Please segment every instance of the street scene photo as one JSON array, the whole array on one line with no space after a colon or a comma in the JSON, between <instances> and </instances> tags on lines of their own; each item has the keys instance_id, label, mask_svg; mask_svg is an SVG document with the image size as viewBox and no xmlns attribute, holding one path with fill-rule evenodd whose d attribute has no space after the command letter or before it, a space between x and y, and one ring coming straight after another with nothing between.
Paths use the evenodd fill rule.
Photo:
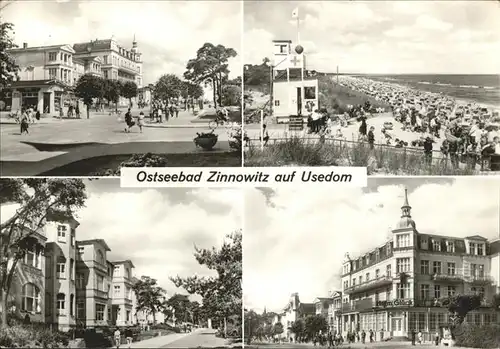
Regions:
<instances>
[{"instance_id":1,"label":"street scene photo","mask_svg":"<svg viewBox=\"0 0 500 349\"><path fill-rule=\"evenodd\" d=\"M500 339L500 183L486 177L426 178L369 178L366 188L316 188L251 189L245 190L244 256L243 295L245 348L304 348L308 347L377 348L401 348L412 346L475 348L499 348Z\"/></svg>"},{"instance_id":2,"label":"street scene photo","mask_svg":"<svg viewBox=\"0 0 500 349\"><path fill-rule=\"evenodd\" d=\"M0 39L2 72L0 78L1 176L98 176L119 175L119 167L241 167L242 138L241 81L242 64L240 54L242 31L241 18L242 4L237 1L87 1L81 0L29 1L1 0L0 5Z\"/></svg>"},{"instance_id":3,"label":"street scene photo","mask_svg":"<svg viewBox=\"0 0 500 349\"><path fill-rule=\"evenodd\" d=\"M265 2L249 1L244 3L243 61L245 166L367 166L369 175L481 175L498 174L500 169L500 72L498 61L500 54L500 4L496 1L280 1Z\"/></svg>"},{"instance_id":4,"label":"street scene photo","mask_svg":"<svg viewBox=\"0 0 500 349\"><path fill-rule=\"evenodd\" d=\"M242 233L241 229L242 191L230 189L121 189L119 179L105 178L91 180L75 179L0 179L1 215L0 256L0 348L242 348Z\"/></svg>"}]
</instances>

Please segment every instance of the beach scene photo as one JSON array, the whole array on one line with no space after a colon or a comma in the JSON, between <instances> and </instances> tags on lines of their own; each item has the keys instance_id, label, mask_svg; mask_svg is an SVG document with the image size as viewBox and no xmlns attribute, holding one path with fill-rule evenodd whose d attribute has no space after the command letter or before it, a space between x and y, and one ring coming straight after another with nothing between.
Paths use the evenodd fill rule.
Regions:
<instances>
[{"instance_id":1,"label":"beach scene photo","mask_svg":"<svg viewBox=\"0 0 500 349\"><path fill-rule=\"evenodd\" d=\"M245 166L366 166L370 175L467 175L496 174L500 169L500 67L498 61L500 53L500 4L495 1L412 1L366 2L359 1L313 2L276 1L267 3L244 2L244 94Z\"/></svg>"}]
</instances>

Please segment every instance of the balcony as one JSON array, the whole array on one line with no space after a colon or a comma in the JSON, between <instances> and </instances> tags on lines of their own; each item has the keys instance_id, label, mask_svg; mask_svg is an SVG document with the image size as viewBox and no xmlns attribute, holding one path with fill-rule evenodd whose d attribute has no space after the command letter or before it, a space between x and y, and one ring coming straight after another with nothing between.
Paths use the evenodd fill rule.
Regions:
<instances>
[{"instance_id":1,"label":"balcony","mask_svg":"<svg viewBox=\"0 0 500 349\"><path fill-rule=\"evenodd\" d=\"M374 303L372 298L368 298L360 300L342 304L341 311L342 313L353 312L358 312L360 311L372 309L374 307Z\"/></svg>"},{"instance_id":2,"label":"balcony","mask_svg":"<svg viewBox=\"0 0 500 349\"><path fill-rule=\"evenodd\" d=\"M357 285L354 285L344 290L345 294L353 294L361 292L366 292L366 291L390 285L392 284L392 278L384 275L384 276L379 277L365 282Z\"/></svg>"},{"instance_id":3,"label":"balcony","mask_svg":"<svg viewBox=\"0 0 500 349\"><path fill-rule=\"evenodd\" d=\"M138 74L138 70L132 67L130 67L123 65L119 65L118 68L119 71L121 71L125 72L129 74L136 75Z\"/></svg>"},{"instance_id":4,"label":"balcony","mask_svg":"<svg viewBox=\"0 0 500 349\"><path fill-rule=\"evenodd\" d=\"M464 280L464 276L459 274L450 275L446 274L433 274L432 276L432 280L437 281L441 281L453 283L462 283Z\"/></svg>"},{"instance_id":5,"label":"balcony","mask_svg":"<svg viewBox=\"0 0 500 349\"><path fill-rule=\"evenodd\" d=\"M94 297L104 299L108 299L108 292L106 291L95 289L93 291L93 295Z\"/></svg>"},{"instance_id":6,"label":"balcony","mask_svg":"<svg viewBox=\"0 0 500 349\"><path fill-rule=\"evenodd\" d=\"M472 284L479 285L486 285L490 284L494 282L493 278L489 276L483 276L485 275L481 276L470 276L470 277L466 279L466 281Z\"/></svg>"}]
</instances>

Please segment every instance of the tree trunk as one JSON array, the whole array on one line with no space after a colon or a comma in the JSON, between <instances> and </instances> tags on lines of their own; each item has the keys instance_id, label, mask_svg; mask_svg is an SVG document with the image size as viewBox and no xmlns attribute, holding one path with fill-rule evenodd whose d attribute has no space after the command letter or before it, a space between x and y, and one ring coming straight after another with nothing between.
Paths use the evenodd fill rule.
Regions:
<instances>
[{"instance_id":1,"label":"tree trunk","mask_svg":"<svg viewBox=\"0 0 500 349\"><path fill-rule=\"evenodd\" d=\"M222 106L222 91L223 93L222 84L222 73L219 73L219 105Z\"/></svg>"},{"instance_id":2,"label":"tree trunk","mask_svg":"<svg viewBox=\"0 0 500 349\"><path fill-rule=\"evenodd\" d=\"M224 315L224 338L227 338L227 319Z\"/></svg>"},{"instance_id":3,"label":"tree trunk","mask_svg":"<svg viewBox=\"0 0 500 349\"><path fill-rule=\"evenodd\" d=\"M217 108L217 83L216 78L212 78L213 92L213 96L214 108Z\"/></svg>"},{"instance_id":4,"label":"tree trunk","mask_svg":"<svg viewBox=\"0 0 500 349\"><path fill-rule=\"evenodd\" d=\"M7 305L7 293L5 290L1 290L1 310L2 308L1 317L1 325L0 323L1 328L6 328L7 326L7 310L8 312Z\"/></svg>"},{"instance_id":5,"label":"tree trunk","mask_svg":"<svg viewBox=\"0 0 500 349\"><path fill-rule=\"evenodd\" d=\"M154 310L152 313L153 317L153 323L155 326L156 322L156 318Z\"/></svg>"}]
</instances>

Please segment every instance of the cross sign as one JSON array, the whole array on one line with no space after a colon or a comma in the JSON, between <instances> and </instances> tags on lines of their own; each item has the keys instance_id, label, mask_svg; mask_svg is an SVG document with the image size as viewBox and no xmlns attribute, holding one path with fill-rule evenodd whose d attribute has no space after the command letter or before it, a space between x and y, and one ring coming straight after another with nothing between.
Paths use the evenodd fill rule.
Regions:
<instances>
[{"instance_id":1,"label":"cross sign","mask_svg":"<svg viewBox=\"0 0 500 349\"><path fill-rule=\"evenodd\" d=\"M300 61L300 59L296 58L298 57L296 56L295 55L291 61L295 67Z\"/></svg>"}]
</instances>

